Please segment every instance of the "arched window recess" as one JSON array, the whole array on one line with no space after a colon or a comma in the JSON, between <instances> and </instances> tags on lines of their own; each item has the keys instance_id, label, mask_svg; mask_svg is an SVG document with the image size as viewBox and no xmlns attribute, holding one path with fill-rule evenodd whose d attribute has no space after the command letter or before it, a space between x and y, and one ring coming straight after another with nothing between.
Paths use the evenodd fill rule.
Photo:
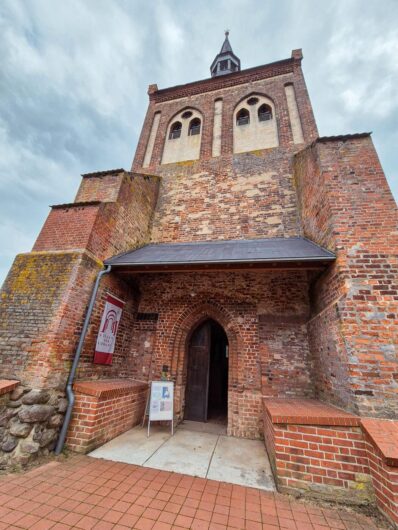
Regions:
<instances>
[{"instance_id":1,"label":"arched window recess","mask_svg":"<svg viewBox=\"0 0 398 530\"><path fill-rule=\"evenodd\" d=\"M182 126L181 122L177 121L178 122L173 123L170 129L169 138L170 139L175 139L180 138L181 134Z\"/></svg>"},{"instance_id":2,"label":"arched window recess","mask_svg":"<svg viewBox=\"0 0 398 530\"><path fill-rule=\"evenodd\" d=\"M272 110L270 106L265 104L263 104L259 107L258 112L258 117L259 121L267 121L272 119Z\"/></svg>"},{"instance_id":3,"label":"arched window recess","mask_svg":"<svg viewBox=\"0 0 398 530\"><path fill-rule=\"evenodd\" d=\"M248 110L244 108L243 108L237 113L236 120L236 124L239 126L246 125L250 123L250 115Z\"/></svg>"},{"instance_id":4,"label":"arched window recess","mask_svg":"<svg viewBox=\"0 0 398 530\"><path fill-rule=\"evenodd\" d=\"M189 125L188 134L189 136L196 135L200 134L201 128L201 121L199 118L196 118L192 119Z\"/></svg>"}]
</instances>

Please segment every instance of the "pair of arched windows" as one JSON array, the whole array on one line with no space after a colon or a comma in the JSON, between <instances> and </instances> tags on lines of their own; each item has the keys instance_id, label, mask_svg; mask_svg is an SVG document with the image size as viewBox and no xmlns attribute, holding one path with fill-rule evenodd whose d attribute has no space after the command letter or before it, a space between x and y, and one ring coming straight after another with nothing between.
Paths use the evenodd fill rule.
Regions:
<instances>
[{"instance_id":1,"label":"pair of arched windows","mask_svg":"<svg viewBox=\"0 0 398 530\"><path fill-rule=\"evenodd\" d=\"M198 118L193 118L189 124L188 131L188 135L191 136L200 134L201 126L201 120ZM180 138L182 130L182 123L179 121L177 121L172 124L169 134L169 139L175 139Z\"/></svg>"},{"instance_id":2,"label":"pair of arched windows","mask_svg":"<svg viewBox=\"0 0 398 530\"><path fill-rule=\"evenodd\" d=\"M272 119L272 110L270 106L266 104L262 104L258 109L257 113L258 121L267 121ZM248 109L243 108L236 114L236 123L238 126L245 125L250 123L250 114Z\"/></svg>"}]
</instances>

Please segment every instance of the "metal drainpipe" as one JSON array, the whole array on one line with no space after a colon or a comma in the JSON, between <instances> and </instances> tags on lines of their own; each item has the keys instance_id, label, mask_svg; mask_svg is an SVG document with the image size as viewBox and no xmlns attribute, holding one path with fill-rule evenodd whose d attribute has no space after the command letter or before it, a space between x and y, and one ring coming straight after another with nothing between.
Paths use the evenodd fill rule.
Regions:
<instances>
[{"instance_id":1,"label":"metal drainpipe","mask_svg":"<svg viewBox=\"0 0 398 530\"><path fill-rule=\"evenodd\" d=\"M111 267L109 264L104 270L100 271L97 276L85 318L82 331L72 365L68 378L66 388L66 392L68 400L68 406L65 415L62 427L55 450L55 454L59 455L63 449L72 413L75 398L72 387L75 375L89 324L97 293L102 276L111 272Z\"/></svg>"}]
</instances>

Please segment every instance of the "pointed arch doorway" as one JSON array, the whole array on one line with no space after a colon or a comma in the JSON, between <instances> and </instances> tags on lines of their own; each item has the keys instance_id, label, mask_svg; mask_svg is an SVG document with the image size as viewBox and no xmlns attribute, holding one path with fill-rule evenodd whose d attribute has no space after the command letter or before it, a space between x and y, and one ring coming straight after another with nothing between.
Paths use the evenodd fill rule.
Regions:
<instances>
[{"instance_id":1,"label":"pointed arch doorway","mask_svg":"<svg viewBox=\"0 0 398 530\"><path fill-rule=\"evenodd\" d=\"M186 384L184 420L203 422L210 421L227 424L228 406L228 341L227 336L222 326L212 319L207 319L196 327L191 335L188 345L187 379Z\"/></svg>"}]
</instances>

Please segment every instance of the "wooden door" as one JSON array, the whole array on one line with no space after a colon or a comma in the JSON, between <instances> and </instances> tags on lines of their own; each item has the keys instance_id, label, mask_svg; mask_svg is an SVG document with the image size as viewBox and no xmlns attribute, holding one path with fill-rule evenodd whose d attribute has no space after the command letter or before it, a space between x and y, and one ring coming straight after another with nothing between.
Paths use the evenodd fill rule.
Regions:
<instances>
[{"instance_id":1,"label":"wooden door","mask_svg":"<svg viewBox=\"0 0 398 530\"><path fill-rule=\"evenodd\" d=\"M194 331L189 344L188 353L187 383L186 387L185 406L185 419L196 421L207 421L208 394L209 374L210 347L211 341L211 323L207 321Z\"/></svg>"}]
</instances>

